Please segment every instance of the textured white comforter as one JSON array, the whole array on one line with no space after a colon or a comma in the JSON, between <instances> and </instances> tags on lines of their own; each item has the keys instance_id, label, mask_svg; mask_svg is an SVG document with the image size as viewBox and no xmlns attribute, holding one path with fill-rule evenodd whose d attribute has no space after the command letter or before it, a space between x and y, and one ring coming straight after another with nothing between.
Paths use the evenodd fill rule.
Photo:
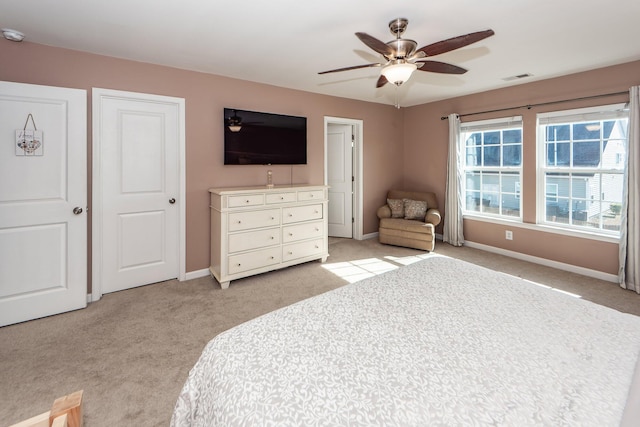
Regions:
<instances>
[{"instance_id":1,"label":"textured white comforter","mask_svg":"<svg viewBox=\"0 0 640 427\"><path fill-rule=\"evenodd\" d=\"M453 259L437 256L330 292L268 314L224 332L211 341L192 370L177 402L171 424L175 426L312 426L539 425L612 426L620 423L640 346L640 318L546 289L516 278Z\"/></svg>"}]
</instances>

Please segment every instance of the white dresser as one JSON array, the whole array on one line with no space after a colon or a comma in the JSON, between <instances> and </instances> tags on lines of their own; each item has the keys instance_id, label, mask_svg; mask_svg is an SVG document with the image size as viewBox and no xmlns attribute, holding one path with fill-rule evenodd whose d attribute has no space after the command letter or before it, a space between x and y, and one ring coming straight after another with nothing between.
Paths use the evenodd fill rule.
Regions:
<instances>
[{"instance_id":1,"label":"white dresser","mask_svg":"<svg viewBox=\"0 0 640 427\"><path fill-rule=\"evenodd\" d=\"M230 281L249 276L309 261L320 259L325 262L328 256L328 187L320 185L299 185L297 186L279 186L269 189L265 187L223 188L210 189L211 227L211 255L210 272L224 289L228 288Z\"/></svg>"}]
</instances>

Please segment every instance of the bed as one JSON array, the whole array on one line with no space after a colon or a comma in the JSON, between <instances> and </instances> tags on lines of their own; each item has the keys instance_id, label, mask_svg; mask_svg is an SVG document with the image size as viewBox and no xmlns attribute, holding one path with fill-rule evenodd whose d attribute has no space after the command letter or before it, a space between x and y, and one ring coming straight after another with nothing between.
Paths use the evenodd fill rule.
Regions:
<instances>
[{"instance_id":1,"label":"bed","mask_svg":"<svg viewBox=\"0 0 640 427\"><path fill-rule=\"evenodd\" d=\"M170 425L175 426L248 426L252 425L321 426L528 425L570 425L591 426L636 425L640 417L638 358L640 350L640 317L626 314L527 281L461 261L435 254L422 261L328 292L251 320L216 336L205 348L178 397Z\"/></svg>"}]
</instances>

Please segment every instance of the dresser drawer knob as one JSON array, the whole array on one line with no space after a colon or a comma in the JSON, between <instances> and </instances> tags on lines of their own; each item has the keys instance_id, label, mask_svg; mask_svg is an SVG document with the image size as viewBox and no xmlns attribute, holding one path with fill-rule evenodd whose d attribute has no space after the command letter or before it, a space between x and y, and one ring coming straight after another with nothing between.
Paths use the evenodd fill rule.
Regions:
<instances>
[{"instance_id":1,"label":"dresser drawer knob","mask_svg":"<svg viewBox=\"0 0 640 427\"><path fill-rule=\"evenodd\" d=\"M291 255L294 253L292 251L288 251L288 254Z\"/></svg>"},{"instance_id":2,"label":"dresser drawer knob","mask_svg":"<svg viewBox=\"0 0 640 427\"><path fill-rule=\"evenodd\" d=\"M272 256L269 258L273 260L274 258L274 256Z\"/></svg>"},{"instance_id":3,"label":"dresser drawer knob","mask_svg":"<svg viewBox=\"0 0 640 427\"><path fill-rule=\"evenodd\" d=\"M318 229L316 226L315 231L319 231L319 227Z\"/></svg>"},{"instance_id":4,"label":"dresser drawer knob","mask_svg":"<svg viewBox=\"0 0 640 427\"><path fill-rule=\"evenodd\" d=\"M271 219L272 220L274 220L276 218L272 216Z\"/></svg>"},{"instance_id":5,"label":"dresser drawer knob","mask_svg":"<svg viewBox=\"0 0 640 427\"><path fill-rule=\"evenodd\" d=\"M240 224L241 224L241 220L238 220L237 223Z\"/></svg>"},{"instance_id":6,"label":"dresser drawer knob","mask_svg":"<svg viewBox=\"0 0 640 427\"><path fill-rule=\"evenodd\" d=\"M293 236L293 232L292 234L290 231L289 236Z\"/></svg>"},{"instance_id":7,"label":"dresser drawer knob","mask_svg":"<svg viewBox=\"0 0 640 427\"><path fill-rule=\"evenodd\" d=\"M293 217L293 214L291 213L288 214L289 217Z\"/></svg>"},{"instance_id":8,"label":"dresser drawer knob","mask_svg":"<svg viewBox=\"0 0 640 427\"><path fill-rule=\"evenodd\" d=\"M274 236L270 236L270 239L273 240L274 240Z\"/></svg>"},{"instance_id":9,"label":"dresser drawer knob","mask_svg":"<svg viewBox=\"0 0 640 427\"><path fill-rule=\"evenodd\" d=\"M246 203L250 203L250 200L246 200Z\"/></svg>"},{"instance_id":10,"label":"dresser drawer knob","mask_svg":"<svg viewBox=\"0 0 640 427\"><path fill-rule=\"evenodd\" d=\"M314 210L314 213L317 214L320 212L318 210Z\"/></svg>"},{"instance_id":11,"label":"dresser drawer knob","mask_svg":"<svg viewBox=\"0 0 640 427\"><path fill-rule=\"evenodd\" d=\"M240 267L242 265L239 263L238 262L237 267Z\"/></svg>"}]
</instances>

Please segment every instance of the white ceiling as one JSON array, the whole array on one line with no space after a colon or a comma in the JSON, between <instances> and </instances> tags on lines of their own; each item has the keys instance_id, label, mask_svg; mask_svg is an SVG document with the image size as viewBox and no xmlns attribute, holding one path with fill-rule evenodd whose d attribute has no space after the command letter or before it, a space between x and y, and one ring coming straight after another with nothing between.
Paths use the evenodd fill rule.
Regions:
<instances>
[{"instance_id":1,"label":"white ceiling","mask_svg":"<svg viewBox=\"0 0 640 427\"><path fill-rule=\"evenodd\" d=\"M446 0L434 1L412 0L327 0L311 2L300 0L108 0L42 0L38 1L2 0L0 7L0 28L10 28L25 33L27 41L215 74L306 91L393 105L397 95L400 106L409 106L549 78L640 59L640 0ZM496 35L477 43L432 58L467 68L467 74L456 76L417 71L406 84L397 89L389 84L379 89L374 88L381 68L370 68L320 75L320 71L379 61L383 58L363 44L353 33L364 32L385 42L393 39L387 22L400 17L408 18L409 25L403 37L417 41L419 47L460 35L492 28ZM503 79L530 72L532 77L509 82Z\"/></svg>"}]
</instances>

